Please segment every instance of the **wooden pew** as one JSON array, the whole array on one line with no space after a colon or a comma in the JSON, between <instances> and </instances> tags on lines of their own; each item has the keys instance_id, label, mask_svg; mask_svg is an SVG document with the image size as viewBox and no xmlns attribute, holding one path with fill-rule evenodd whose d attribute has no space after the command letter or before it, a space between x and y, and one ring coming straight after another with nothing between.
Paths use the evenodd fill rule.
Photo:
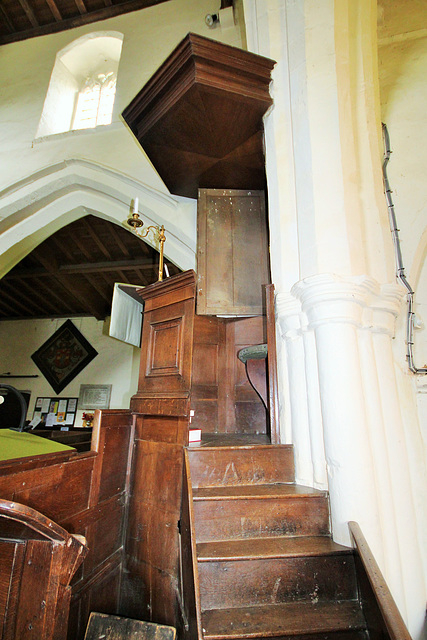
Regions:
<instances>
[{"instance_id":1,"label":"wooden pew","mask_svg":"<svg viewBox=\"0 0 427 640\"><path fill-rule=\"evenodd\" d=\"M66 637L71 590L69 583L88 551L85 538L71 534L51 520L33 509L18 503L0 499L0 637L9 640L61 640Z\"/></svg>"},{"instance_id":2,"label":"wooden pew","mask_svg":"<svg viewBox=\"0 0 427 640\"><path fill-rule=\"evenodd\" d=\"M79 640L83 638L90 612L94 610L112 614L120 613L120 588L123 564L123 541L127 503L130 462L133 438L133 419L129 410L106 410L96 414L90 451L81 453L72 450L0 462L0 498L10 502L16 502L36 510L71 534L79 534L86 538L89 552L71 582L72 589L70 605L68 640ZM0 523L0 538L3 533L4 523ZM33 639L40 636L32 634Z\"/></svg>"}]
</instances>

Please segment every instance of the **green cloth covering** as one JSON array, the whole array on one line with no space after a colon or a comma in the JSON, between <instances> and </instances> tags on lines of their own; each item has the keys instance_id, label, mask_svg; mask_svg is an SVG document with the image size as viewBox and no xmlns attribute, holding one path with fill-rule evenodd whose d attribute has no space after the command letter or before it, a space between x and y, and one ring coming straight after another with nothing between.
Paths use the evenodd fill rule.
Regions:
<instances>
[{"instance_id":1,"label":"green cloth covering","mask_svg":"<svg viewBox=\"0 0 427 640\"><path fill-rule=\"evenodd\" d=\"M0 429L0 461L35 456L69 450L73 450L73 447L44 438L35 435L27 432L18 432L7 429Z\"/></svg>"}]
</instances>

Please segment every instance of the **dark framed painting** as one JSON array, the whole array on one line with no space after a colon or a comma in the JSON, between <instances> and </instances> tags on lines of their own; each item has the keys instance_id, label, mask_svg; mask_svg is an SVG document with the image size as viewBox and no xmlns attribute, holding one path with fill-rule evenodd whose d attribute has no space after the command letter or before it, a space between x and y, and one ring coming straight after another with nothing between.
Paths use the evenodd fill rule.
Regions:
<instances>
[{"instance_id":1,"label":"dark framed painting","mask_svg":"<svg viewBox=\"0 0 427 640\"><path fill-rule=\"evenodd\" d=\"M95 357L98 353L90 344L73 323L68 319L31 357L44 376L57 394L61 392Z\"/></svg>"}]
</instances>

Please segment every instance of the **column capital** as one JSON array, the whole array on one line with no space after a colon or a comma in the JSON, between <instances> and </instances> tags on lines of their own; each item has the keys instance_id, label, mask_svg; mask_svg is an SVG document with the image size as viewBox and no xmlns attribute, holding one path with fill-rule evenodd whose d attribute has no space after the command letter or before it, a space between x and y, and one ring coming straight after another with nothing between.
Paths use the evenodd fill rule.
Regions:
<instances>
[{"instance_id":1,"label":"column capital","mask_svg":"<svg viewBox=\"0 0 427 640\"><path fill-rule=\"evenodd\" d=\"M343 323L352 324L358 328L390 334L394 333L395 320L400 312L404 291L400 285L389 283L381 285L372 277L365 275L346 277L327 273L308 277L298 282L292 287L290 296L284 297L279 311L279 322L284 323L283 317L296 313L299 303L309 328L314 328L326 323ZM293 297L296 302L292 305L289 299ZM301 324L306 324L302 319Z\"/></svg>"},{"instance_id":2,"label":"column capital","mask_svg":"<svg viewBox=\"0 0 427 640\"><path fill-rule=\"evenodd\" d=\"M382 284L380 295L373 301L372 308L372 319L373 329L379 333L383 333L394 336L395 330L395 321L401 310L406 291L401 284Z\"/></svg>"},{"instance_id":3,"label":"column capital","mask_svg":"<svg viewBox=\"0 0 427 640\"><path fill-rule=\"evenodd\" d=\"M301 303L296 297L289 293L279 293L276 297L276 316L280 329L281 334L283 338L293 339L300 335L301 335Z\"/></svg>"},{"instance_id":4,"label":"column capital","mask_svg":"<svg viewBox=\"0 0 427 640\"><path fill-rule=\"evenodd\" d=\"M364 310L380 292L380 285L372 278L366 275L350 277L344 277L327 273L308 277L296 283L292 288L291 293L301 301L302 309L306 313L309 324L312 328L323 323L338 322L350 323L358 326L363 326L363 320Z\"/></svg>"}]
</instances>

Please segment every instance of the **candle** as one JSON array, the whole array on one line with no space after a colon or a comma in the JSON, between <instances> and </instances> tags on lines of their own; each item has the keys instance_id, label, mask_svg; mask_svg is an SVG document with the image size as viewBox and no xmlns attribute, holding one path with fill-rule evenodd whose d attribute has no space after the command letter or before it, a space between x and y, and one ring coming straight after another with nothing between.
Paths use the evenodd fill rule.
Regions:
<instances>
[{"instance_id":1,"label":"candle","mask_svg":"<svg viewBox=\"0 0 427 640\"><path fill-rule=\"evenodd\" d=\"M133 209L133 213L137 213L138 211L138 207L139 201L138 197L135 197L134 202Z\"/></svg>"}]
</instances>

